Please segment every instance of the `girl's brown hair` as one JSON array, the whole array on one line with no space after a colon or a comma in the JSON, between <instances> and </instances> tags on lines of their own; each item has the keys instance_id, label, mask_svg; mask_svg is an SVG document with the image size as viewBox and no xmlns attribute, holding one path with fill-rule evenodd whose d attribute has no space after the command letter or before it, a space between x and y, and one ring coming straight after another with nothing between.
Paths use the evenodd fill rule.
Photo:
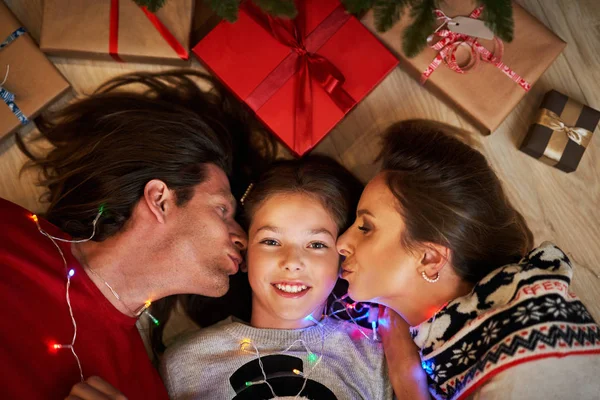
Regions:
<instances>
[{"instance_id":1,"label":"girl's brown hair","mask_svg":"<svg viewBox=\"0 0 600 400\"><path fill-rule=\"evenodd\" d=\"M361 182L345 168L332 158L322 155L312 155L301 159L276 161L262 174L249 193L244 203L245 220L247 228L255 212L265 200L276 194L298 193L313 197L320 202L333 218L340 234L346 230L353 218L363 186Z\"/></svg>"},{"instance_id":2,"label":"girl's brown hair","mask_svg":"<svg viewBox=\"0 0 600 400\"><path fill-rule=\"evenodd\" d=\"M384 137L382 151L380 156L387 183L399 203L399 210L407 227L401 244L410 250L422 244L433 243L445 246L451 250L451 264L460 278L473 283L480 280L491 271L503 265L517 261L533 248L533 236L521 214L510 204L497 177L482 154L455 138L464 134L456 128L436 122L420 120L411 120L398 123L390 127Z\"/></svg>"}]
</instances>

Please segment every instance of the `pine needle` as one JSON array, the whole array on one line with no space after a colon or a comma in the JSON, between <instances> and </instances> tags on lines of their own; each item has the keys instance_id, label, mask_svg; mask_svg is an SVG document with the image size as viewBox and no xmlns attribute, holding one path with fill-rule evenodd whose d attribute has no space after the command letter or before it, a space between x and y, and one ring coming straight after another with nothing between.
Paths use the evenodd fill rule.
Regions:
<instances>
[{"instance_id":1,"label":"pine needle","mask_svg":"<svg viewBox=\"0 0 600 400\"><path fill-rule=\"evenodd\" d=\"M213 11L220 17L232 23L238 20L238 12L241 0L211 0L207 3ZM175 1L177 0L170 0Z\"/></svg>"},{"instance_id":2,"label":"pine needle","mask_svg":"<svg viewBox=\"0 0 600 400\"><path fill-rule=\"evenodd\" d=\"M349 13L355 14L359 14L362 12L371 8L375 5L376 0L342 0L342 2Z\"/></svg>"},{"instance_id":3,"label":"pine needle","mask_svg":"<svg viewBox=\"0 0 600 400\"><path fill-rule=\"evenodd\" d=\"M514 31L514 27L513 12L511 0L478 0L479 4L484 6L482 17L485 23L494 33L497 36L504 41L509 42L513 41Z\"/></svg>"},{"instance_id":4,"label":"pine needle","mask_svg":"<svg viewBox=\"0 0 600 400\"><path fill-rule=\"evenodd\" d=\"M435 0L423 0L420 2L414 2L411 12L411 16L413 19L412 24L406 28L403 37L403 50L407 57L414 57L427 45L427 37L434 31L435 17L433 12L435 8Z\"/></svg>"},{"instance_id":5,"label":"pine needle","mask_svg":"<svg viewBox=\"0 0 600 400\"><path fill-rule=\"evenodd\" d=\"M140 6L145 6L150 12L154 13L156 12L165 5L166 1L167 0L134 0L134 2Z\"/></svg>"},{"instance_id":6,"label":"pine needle","mask_svg":"<svg viewBox=\"0 0 600 400\"><path fill-rule=\"evenodd\" d=\"M266 13L273 16L279 17L294 18L297 14L297 10L295 5L294 0L253 0L254 3L259 7Z\"/></svg>"},{"instance_id":7,"label":"pine needle","mask_svg":"<svg viewBox=\"0 0 600 400\"><path fill-rule=\"evenodd\" d=\"M376 29L380 32L384 32L390 29L401 17L405 7L409 4L409 0L376 0L374 7L374 14L376 25Z\"/></svg>"}]
</instances>

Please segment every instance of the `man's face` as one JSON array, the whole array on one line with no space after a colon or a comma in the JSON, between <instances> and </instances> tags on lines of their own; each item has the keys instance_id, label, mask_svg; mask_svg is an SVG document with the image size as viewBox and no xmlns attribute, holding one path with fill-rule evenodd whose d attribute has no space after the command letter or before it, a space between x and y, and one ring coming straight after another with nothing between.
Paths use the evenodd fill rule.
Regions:
<instances>
[{"instance_id":1,"label":"man's face","mask_svg":"<svg viewBox=\"0 0 600 400\"><path fill-rule=\"evenodd\" d=\"M236 203L231 193L228 178L222 170L213 164L208 164L206 180L195 187L193 197L183 206L175 207L167 223L169 226L166 247L169 256L173 261L171 265L171 277L182 280L176 285L184 292L217 297L225 294L229 287L229 276L236 273L243 259L241 253L246 248L247 240L246 234L234 219Z\"/></svg>"}]
</instances>

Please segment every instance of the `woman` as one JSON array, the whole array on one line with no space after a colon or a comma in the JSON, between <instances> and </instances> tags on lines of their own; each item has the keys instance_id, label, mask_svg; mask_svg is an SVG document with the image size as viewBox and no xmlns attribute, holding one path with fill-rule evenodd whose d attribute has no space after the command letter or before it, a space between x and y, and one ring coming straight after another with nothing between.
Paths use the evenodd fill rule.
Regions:
<instances>
[{"instance_id":1,"label":"woman","mask_svg":"<svg viewBox=\"0 0 600 400\"><path fill-rule=\"evenodd\" d=\"M561 250L547 242L533 250L533 237L522 216L510 204L497 177L480 153L451 136L459 133L448 126L426 121L406 121L391 127L385 137L381 158L383 169L366 187L359 204L355 223L338 241L338 250L345 258L342 275L349 283L349 294L354 300L379 302L394 310L411 326L410 333L419 351L431 395L440 399L487 398L526 398L530 399L597 398L600 388L597 377L600 366L600 342L599 329L581 302L567 290L572 274L572 263ZM393 365L395 348L406 352L407 339L403 345L387 339L386 351Z\"/></svg>"}]
</instances>

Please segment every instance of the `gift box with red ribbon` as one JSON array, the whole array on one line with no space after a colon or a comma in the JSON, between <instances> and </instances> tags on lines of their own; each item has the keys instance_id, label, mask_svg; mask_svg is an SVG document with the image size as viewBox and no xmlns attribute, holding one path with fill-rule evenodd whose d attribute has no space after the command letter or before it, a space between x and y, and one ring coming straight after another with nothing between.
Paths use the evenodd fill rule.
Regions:
<instances>
[{"instance_id":1,"label":"gift box with red ribbon","mask_svg":"<svg viewBox=\"0 0 600 400\"><path fill-rule=\"evenodd\" d=\"M46 54L58 56L131 62L145 62L178 65L188 65L189 40L193 16L194 0L170 0L154 14L130 0L104 0L100 1L64 0L46 0L44 3L40 47Z\"/></svg>"},{"instance_id":2,"label":"gift box with red ribbon","mask_svg":"<svg viewBox=\"0 0 600 400\"><path fill-rule=\"evenodd\" d=\"M244 2L241 7L238 21L234 23L222 22L194 47L193 51L205 66L215 74L224 84L253 110L259 119L297 155L301 155L314 148L325 135L397 65L398 61L359 21L348 13L338 0L306 0L296 2L298 15L294 20L274 18L266 15L250 2Z\"/></svg>"},{"instance_id":3,"label":"gift box with red ribbon","mask_svg":"<svg viewBox=\"0 0 600 400\"><path fill-rule=\"evenodd\" d=\"M403 33L412 22L411 12L405 12L401 20L388 31L376 34L399 58L404 69L442 99L470 118L471 122L485 134L493 132L523 98L534 84L559 55L567 44L519 5L513 2L514 37L511 43L505 43L496 37L488 39L457 32L455 17L468 17L467 21L480 20L484 9L473 0L444 0L435 12L436 25L429 36L427 48L412 58L407 57L403 50ZM371 10L361 21L372 31L376 32L375 16Z\"/></svg>"}]
</instances>

